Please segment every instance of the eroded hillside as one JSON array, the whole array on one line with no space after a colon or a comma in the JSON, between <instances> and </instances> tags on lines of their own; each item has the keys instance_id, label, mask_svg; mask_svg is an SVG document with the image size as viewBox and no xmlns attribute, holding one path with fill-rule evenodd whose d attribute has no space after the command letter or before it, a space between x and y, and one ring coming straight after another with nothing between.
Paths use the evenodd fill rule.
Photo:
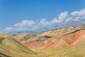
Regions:
<instances>
[{"instance_id":1,"label":"eroded hillside","mask_svg":"<svg viewBox=\"0 0 85 57\"><path fill-rule=\"evenodd\" d=\"M8 57L6 56L11 57L85 57L85 53L84 55L85 51L85 27L83 26L78 26L76 27L64 28L60 29L50 30L47 32L46 32L36 35L28 34L30 33L18 34L10 35L0 34L0 56L4 57Z\"/></svg>"}]
</instances>

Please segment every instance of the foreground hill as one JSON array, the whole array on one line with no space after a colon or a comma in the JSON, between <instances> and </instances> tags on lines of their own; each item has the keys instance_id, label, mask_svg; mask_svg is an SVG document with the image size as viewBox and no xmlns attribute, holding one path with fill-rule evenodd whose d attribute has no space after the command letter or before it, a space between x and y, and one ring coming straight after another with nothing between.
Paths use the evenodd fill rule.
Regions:
<instances>
[{"instance_id":1,"label":"foreground hill","mask_svg":"<svg viewBox=\"0 0 85 57\"><path fill-rule=\"evenodd\" d=\"M30 57L31 56L31 57L35 57L33 55L35 55L36 53L30 49L25 47L17 41L12 37L7 36L7 37L4 37L5 35L4 36L0 36L0 57ZM32 54L34 54L32 55Z\"/></svg>"}]
</instances>

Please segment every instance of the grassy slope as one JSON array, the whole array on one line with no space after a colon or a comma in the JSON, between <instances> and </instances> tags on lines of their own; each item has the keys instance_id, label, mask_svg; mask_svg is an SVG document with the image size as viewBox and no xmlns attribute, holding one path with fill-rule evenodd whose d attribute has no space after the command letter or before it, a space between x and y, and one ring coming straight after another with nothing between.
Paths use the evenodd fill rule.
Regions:
<instances>
[{"instance_id":1,"label":"grassy slope","mask_svg":"<svg viewBox=\"0 0 85 57\"><path fill-rule=\"evenodd\" d=\"M0 37L0 53L3 54L13 57L28 57L29 56L34 57L36 53L29 49L25 47L14 39L10 37Z\"/></svg>"}]
</instances>

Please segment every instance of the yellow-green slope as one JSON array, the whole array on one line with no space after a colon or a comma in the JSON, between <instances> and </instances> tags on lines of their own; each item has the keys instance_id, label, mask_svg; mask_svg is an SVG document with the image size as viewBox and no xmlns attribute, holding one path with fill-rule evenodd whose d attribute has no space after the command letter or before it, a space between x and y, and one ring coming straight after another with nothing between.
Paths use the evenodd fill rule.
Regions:
<instances>
[{"instance_id":1,"label":"yellow-green slope","mask_svg":"<svg viewBox=\"0 0 85 57\"><path fill-rule=\"evenodd\" d=\"M5 55L12 57L35 57L36 53L28 48L25 47L13 38L11 37L0 37L0 56L3 57L7 57Z\"/></svg>"}]
</instances>

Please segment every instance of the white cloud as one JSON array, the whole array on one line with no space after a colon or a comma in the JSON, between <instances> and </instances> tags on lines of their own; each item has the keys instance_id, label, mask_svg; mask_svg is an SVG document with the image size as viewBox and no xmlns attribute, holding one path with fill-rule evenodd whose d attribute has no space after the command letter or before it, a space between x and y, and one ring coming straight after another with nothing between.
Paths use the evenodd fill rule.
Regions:
<instances>
[{"instance_id":1,"label":"white cloud","mask_svg":"<svg viewBox=\"0 0 85 57\"><path fill-rule=\"evenodd\" d=\"M6 29L7 31L12 29L12 27L6 27L5 31Z\"/></svg>"},{"instance_id":2,"label":"white cloud","mask_svg":"<svg viewBox=\"0 0 85 57\"><path fill-rule=\"evenodd\" d=\"M42 19L41 21L40 19L39 25L49 25L49 23L46 19Z\"/></svg>"},{"instance_id":3,"label":"white cloud","mask_svg":"<svg viewBox=\"0 0 85 57\"><path fill-rule=\"evenodd\" d=\"M52 20L48 21L46 19L42 19L38 22L36 22L32 20L23 20L20 22L15 24L11 27L7 27L1 31L4 32L17 31L34 31L32 32L38 31L36 32L40 31L39 32L43 31L47 31L47 30L55 28L54 26L59 27L65 27L74 26L78 25L85 24L85 9L82 10L78 11L74 11L70 13L66 11L65 11L61 13L60 14L57 18L53 18Z\"/></svg>"},{"instance_id":4,"label":"white cloud","mask_svg":"<svg viewBox=\"0 0 85 57\"><path fill-rule=\"evenodd\" d=\"M55 18L50 22L53 24L55 24L59 22L59 20Z\"/></svg>"},{"instance_id":5,"label":"white cloud","mask_svg":"<svg viewBox=\"0 0 85 57\"><path fill-rule=\"evenodd\" d=\"M68 16L68 12L66 11L61 13L60 12L59 19L63 19L67 17Z\"/></svg>"},{"instance_id":6,"label":"white cloud","mask_svg":"<svg viewBox=\"0 0 85 57\"><path fill-rule=\"evenodd\" d=\"M0 33L7 33L13 30L13 28L11 27L6 27L6 28L1 30Z\"/></svg>"},{"instance_id":7,"label":"white cloud","mask_svg":"<svg viewBox=\"0 0 85 57\"><path fill-rule=\"evenodd\" d=\"M78 11L74 11L70 14L73 16L78 15L80 13Z\"/></svg>"},{"instance_id":8,"label":"white cloud","mask_svg":"<svg viewBox=\"0 0 85 57\"><path fill-rule=\"evenodd\" d=\"M85 16L85 9L78 11L74 11L70 14L73 16Z\"/></svg>"},{"instance_id":9,"label":"white cloud","mask_svg":"<svg viewBox=\"0 0 85 57\"><path fill-rule=\"evenodd\" d=\"M66 20L68 16L68 12L67 11L63 11L65 12L60 13L57 19L55 17L52 21L52 23L60 23L64 21L65 21L65 18Z\"/></svg>"},{"instance_id":10,"label":"white cloud","mask_svg":"<svg viewBox=\"0 0 85 57\"><path fill-rule=\"evenodd\" d=\"M30 26L36 23L32 20L24 20L19 23L17 23L13 26Z\"/></svg>"}]
</instances>

